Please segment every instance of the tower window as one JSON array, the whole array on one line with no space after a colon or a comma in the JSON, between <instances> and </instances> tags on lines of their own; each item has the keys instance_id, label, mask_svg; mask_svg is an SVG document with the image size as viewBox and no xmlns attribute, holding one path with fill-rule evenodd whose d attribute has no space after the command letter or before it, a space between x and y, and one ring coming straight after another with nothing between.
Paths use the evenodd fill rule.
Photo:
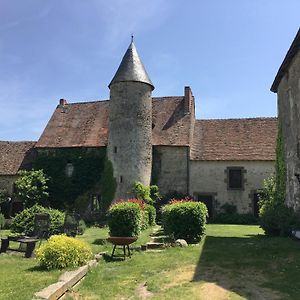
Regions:
<instances>
[{"instance_id":1,"label":"tower window","mask_svg":"<svg viewBox=\"0 0 300 300\"><path fill-rule=\"evenodd\" d=\"M120 176L119 181L121 184L123 181L123 176Z\"/></svg>"},{"instance_id":2,"label":"tower window","mask_svg":"<svg viewBox=\"0 0 300 300\"><path fill-rule=\"evenodd\" d=\"M117 153L117 147L115 145L114 149L114 153Z\"/></svg>"}]
</instances>

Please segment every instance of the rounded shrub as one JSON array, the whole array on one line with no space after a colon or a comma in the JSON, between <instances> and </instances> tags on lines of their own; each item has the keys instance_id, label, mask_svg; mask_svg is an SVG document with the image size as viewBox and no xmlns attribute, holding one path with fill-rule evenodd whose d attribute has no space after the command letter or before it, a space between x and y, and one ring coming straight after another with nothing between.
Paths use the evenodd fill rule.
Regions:
<instances>
[{"instance_id":1,"label":"rounded shrub","mask_svg":"<svg viewBox=\"0 0 300 300\"><path fill-rule=\"evenodd\" d=\"M60 233L64 223L64 213L58 210L54 209L46 208L42 206L36 204L30 208L24 210L15 216L13 220L11 225L11 229L13 232L20 233L27 235L32 235L34 230L34 222L35 214L40 213L49 213L50 217L50 235Z\"/></svg>"},{"instance_id":2,"label":"rounded shrub","mask_svg":"<svg viewBox=\"0 0 300 300\"><path fill-rule=\"evenodd\" d=\"M36 255L41 267L48 269L62 269L68 267L74 267L82 265L86 263L92 256L92 252L90 247L88 244L81 240L63 235L52 235L46 243L41 246L36 252Z\"/></svg>"},{"instance_id":3,"label":"rounded shrub","mask_svg":"<svg viewBox=\"0 0 300 300\"><path fill-rule=\"evenodd\" d=\"M117 202L111 206L108 212L108 223L110 234L110 236L127 237L138 236L140 232L142 223L142 211L141 206L137 203L126 201Z\"/></svg>"},{"instance_id":4,"label":"rounded shrub","mask_svg":"<svg viewBox=\"0 0 300 300\"><path fill-rule=\"evenodd\" d=\"M162 208L162 217L163 225L165 233L171 236L175 239L179 238L184 239L188 242L196 242L200 240L202 236L205 232L206 220L208 213L206 206L202 202L182 201L179 201L166 205Z\"/></svg>"}]
</instances>

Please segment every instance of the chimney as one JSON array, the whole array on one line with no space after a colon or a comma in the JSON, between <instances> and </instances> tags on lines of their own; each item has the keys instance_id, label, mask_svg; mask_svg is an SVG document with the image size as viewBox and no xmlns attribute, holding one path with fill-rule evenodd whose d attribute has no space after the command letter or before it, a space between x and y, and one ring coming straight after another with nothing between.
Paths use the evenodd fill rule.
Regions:
<instances>
[{"instance_id":1,"label":"chimney","mask_svg":"<svg viewBox=\"0 0 300 300\"><path fill-rule=\"evenodd\" d=\"M59 102L59 106L63 106L67 105L67 100L63 99L60 99Z\"/></svg>"},{"instance_id":2,"label":"chimney","mask_svg":"<svg viewBox=\"0 0 300 300\"><path fill-rule=\"evenodd\" d=\"M185 86L184 91L184 113L190 113L191 111L191 109L193 101L193 97L191 89L189 86Z\"/></svg>"}]
</instances>

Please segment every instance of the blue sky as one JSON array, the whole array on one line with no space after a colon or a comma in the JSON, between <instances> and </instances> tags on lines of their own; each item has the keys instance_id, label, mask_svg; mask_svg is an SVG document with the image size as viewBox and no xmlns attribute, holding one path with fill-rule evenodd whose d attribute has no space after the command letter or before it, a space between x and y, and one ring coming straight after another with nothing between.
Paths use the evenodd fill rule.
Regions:
<instances>
[{"instance_id":1,"label":"blue sky","mask_svg":"<svg viewBox=\"0 0 300 300\"><path fill-rule=\"evenodd\" d=\"M41 134L60 98L64 98L71 102L108 99L109 95L108 85L114 74L130 42L130 34L134 33L136 46L152 81L155 85L154 96L182 95L185 84L191 86L196 102L196 110L197 118L232 118L266 116L276 116L276 95L269 91L270 87L278 69L299 27L300 0L212 0L206 1L198 0L113 0L109 1L95 0L1 0L0 5L0 140L37 140Z\"/></svg>"}]
</instances>

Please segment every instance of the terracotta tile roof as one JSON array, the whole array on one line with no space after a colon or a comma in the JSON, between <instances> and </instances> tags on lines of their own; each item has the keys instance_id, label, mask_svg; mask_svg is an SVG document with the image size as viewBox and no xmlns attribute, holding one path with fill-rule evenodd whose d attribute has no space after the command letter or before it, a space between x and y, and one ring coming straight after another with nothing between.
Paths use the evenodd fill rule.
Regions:
<instances>
[{"instance_id":1,"label":"terracotta tile roof","mask_svg":"<svg viewBox=\"0 0 300 300\"><path fill-rule=\"evenodd\" d=\"M18 142L0 141L0 175L15 175L20 168L26 168L30 163L31 159L34 154L34 150L33 148L37 142L28 141L22 142Z\"/></svg>"},{"instance_id":2,"label":"terracotta tile roof","mask_svg":"<svg viewBox=\"0 0 300 300\"><path fill-rule=\"evenodd\" d=\"M257 160L265 160L269 161L275 160L275 151L277 131L277 118L251 118L247 119L235 119L213 120L196 120L195 124L193 141L191 149L191 160L218 160L222 161L229 160L246 160L250 161Z\"/></svg>"},{"instance_id":3,"label":"terracotta tile roof","mask_svg":"<svg viewBox=\"0 0 300 300\"><path fill-rule=\"evenodd\" d=\"M161 145L184 146L189 146L189 135L191 119L191 114L184 114L183 101L185 97L163 97L161 98L153 98L153 106L152 123L153 121L152 141L153 145Z\"/></svg>"},{"instance_id":4,"label":"terracotta tile roof","mask_svg":"<svg viewBox=\"0 0 300 300\"><path fill-rule=\"evenodd\" d=\"M57 106L52 116L40 138L36 146L42 148L83 147L98 147L107 145L108 133L108 123L109 101L101 101L74 103ZM183 114L183 97L166 97L158 98L153 98L153 145L188 145L189 128L190 118L190 114Z\"/></svg>"},{"instance_id":5,"label":"terracotta tile roof","mask_svg":"<svg viewBox=\"0 0 300 300\"><path fill-rule=\"evenodd\" d=\"M300 49L300 27L287 53L279 69L277 74L271 87L271 91L276 93L281 80L285 74L289 67L293 59Z\"/></svg>"},{"instance_id":6,"label":"terracotta tile roof","mask_svg":"<svg viewBox=\"0 0 300 300\"><path fill-rule=\"evenodd\" d=\"M60 147L91 147L104 146L107 144L108 118L109 101L97 101L93 102L74 103L63 105L58 105L39 140L36 147L59 148Z\"/></svg>"}]
</instances>

